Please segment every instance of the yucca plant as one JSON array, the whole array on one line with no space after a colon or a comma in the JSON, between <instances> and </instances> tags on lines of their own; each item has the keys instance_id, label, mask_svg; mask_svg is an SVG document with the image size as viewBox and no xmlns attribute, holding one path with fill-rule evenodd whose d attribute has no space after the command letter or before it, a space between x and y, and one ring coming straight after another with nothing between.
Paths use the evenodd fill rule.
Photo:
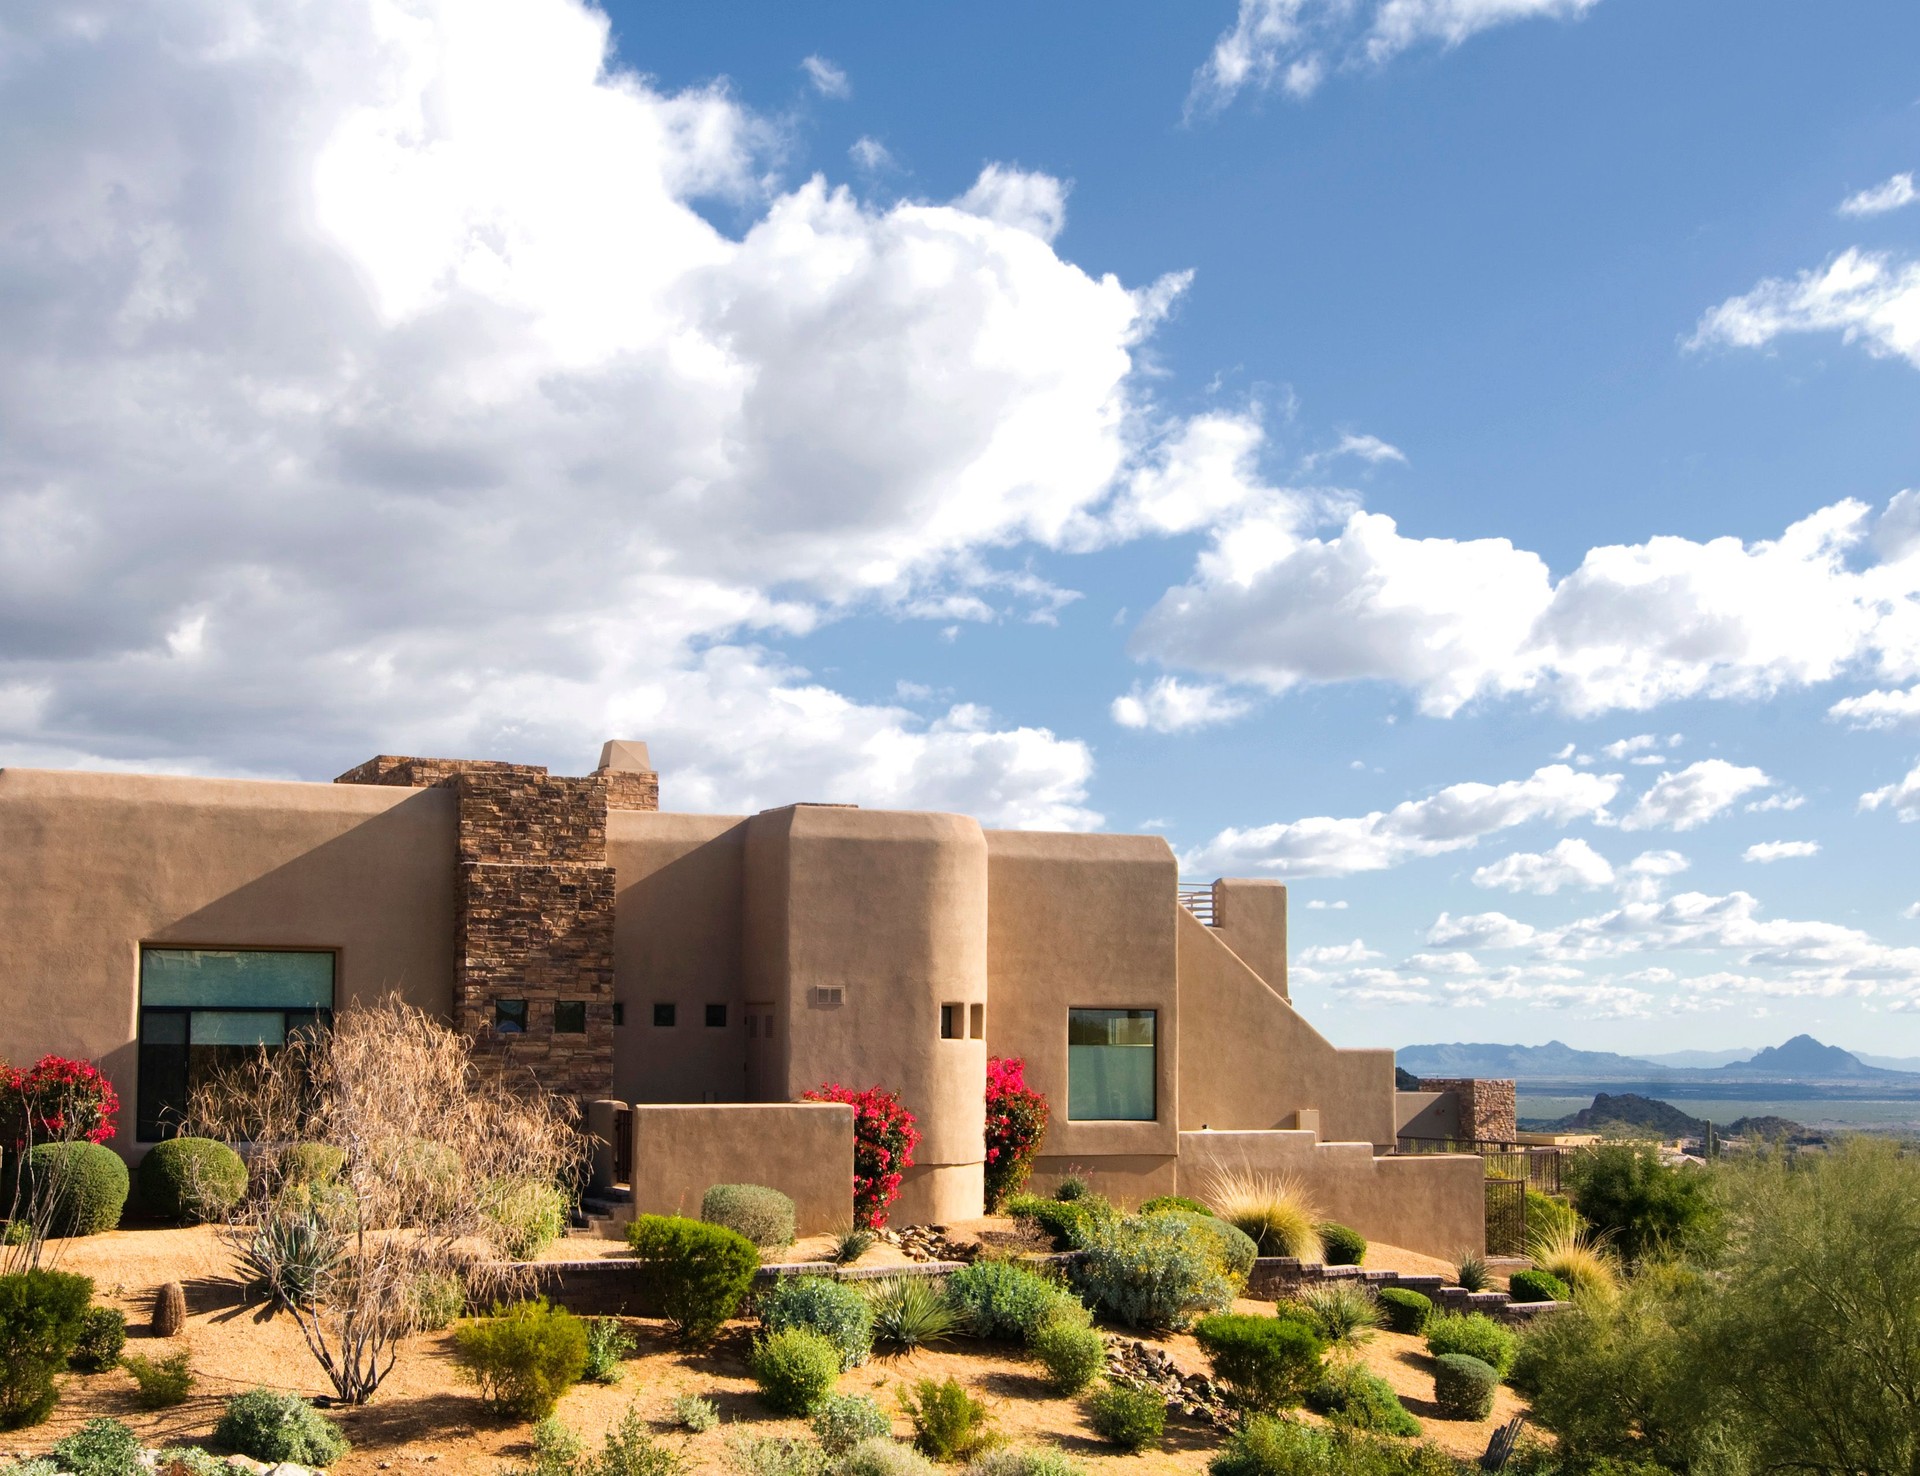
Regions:
<instances>
[{"instance_id":1,"label":"yucca plant","mask_svg":"<svg viewBox=\"0 0 1920 1476\"><path fill-rule=\"evenodd\" d=\"M1553 1275L1566 1284L1578 1296L1611 1297L1621 1285L1619 1269L1604 1235L1563 1224L1545 1228L1529 1238L1529 1253L1537 1268Z\"/></svg>"},{"instance_id":2,"label":"yucca plant","mask_svg":"<svg viewBox=\"0 0 1920 1476\"><path fill-rule=\"evenodd\" d=\"M835 1264L848 1265L855 1262L876 1243L876 1235L869 1229L847 1226L843 1226L833 1233L832 1243L829 1254Z\"/></svg>"},{"instance_id":3,"label":"yucca plant","mask_svg":"<svg viewBox=\"0 0 1920 1476\"><path fill-rule=\"evenodd\" d=\"M1323 1218L1298 1181L1290 1175L1246 1170L1215 1169L1205 1177L1201 1195L1217 1216L1241 1230L1253 1240L1260 1255L1291 1257L1307 1261L1322 1260L1324 1252L1318 1226Z\"/></svg>"},{"instance_id":4,"label":"yucca plant","mask_svg":"<svg viewBox=\"0 0 1920 1476\"><path fill-rule=\"evenodd\" d=\"M873 1340L877 1347L907 1351L943 1340L954 1333L963 1320L946 1298L943 1288L930 1278L898 1276L872 1282L867 1293L872 1313Z\"/></svg>"},{"instance_id":5,"label":"yucca plant","mask_svg":"<svg viewBox=\"0 0 1920 1476\"><path fill-rule=\"evenodd\" d=\"M1477 1252L1470 1250L1461 1255L1456 1267L1455 1283L1470 1294L1485 1291L1491 1286L1491 1274L1485 1258Z\"/></svg>"},{"instance_id":6,"label":"yucca plant","mask_svg":"<svg viewBox=\"0 0 1920 1476\"><path fill-rule=\"evenodd\" d=\"M1321 1339L1336 1350L1356 1348L1370 1337L1383 1320L1378 1300L1371 1287L1351 1281L1333 1281L1309 1287L1293 1299L1293 1305Z\"/></svg>"}]
</instances>

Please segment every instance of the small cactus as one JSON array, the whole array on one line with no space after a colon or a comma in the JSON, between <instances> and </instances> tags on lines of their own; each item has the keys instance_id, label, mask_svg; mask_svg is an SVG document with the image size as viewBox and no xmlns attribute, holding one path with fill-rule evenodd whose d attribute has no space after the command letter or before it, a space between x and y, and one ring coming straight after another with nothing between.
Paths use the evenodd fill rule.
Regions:
<instances>
[{"instance_id":1,"label":"small cactus","mask_svg":"<svg viewBox=\"0 0 1920 1476\"><path fill-rule=\"evenodd\" d=\"M154 1335L161 1337L174 1337L184 1328L186 1317L186 1304L184 1290L180 1282L173 1281L165 1284L155 1296L151 1325Z\"/></svg>"}]
</instances>

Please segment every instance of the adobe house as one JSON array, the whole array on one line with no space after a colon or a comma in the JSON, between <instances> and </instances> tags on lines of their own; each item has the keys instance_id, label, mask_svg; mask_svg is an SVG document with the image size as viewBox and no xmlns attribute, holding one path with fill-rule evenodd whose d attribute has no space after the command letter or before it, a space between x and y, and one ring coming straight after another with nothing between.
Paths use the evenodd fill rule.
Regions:
<instances>
[{"instance_id":1,"label":"adobe house","mask_svg":"<svg viewBox=\"0 0 1920 1476\"><path fill-rule=\"evenodd\" d=\"M894 1088L917 1117L923 1140L893 1216L898 1223L961 1220L981 1213L987 1054L1021 1056L1054 1116L1035 1171L1039 1187L1076 1172L1123 1204L1197 1188L1215 1166L1284 1170L1301 1178L1327 1214L1370 1235L1445 1256L1484 1242L1480 1162L1452 1155L1394 1156L1401 1119L1391 1051L1334 1049L1288 1000L1284 886L1224 879L1183 906L1174 856L1162 837L990 831L966 816L800 803L746 817L661 812L645 744L608 742L593 774L565 778L526 764L376 756L329 785L0 768L0 1059L24 1063L50 1051L100 1061L126 1102L117 1148L132 1159L171 1130L196 1079L307 1022L391 991L454 1022L509 1067L588 1104L591 1124L620 1123L639 1209L694 1209L712 1181L771 1182L800 1201L804 1231L850 1219L851 1112L794 1100L824 1082Z\"/></svg>"}]
</instances>

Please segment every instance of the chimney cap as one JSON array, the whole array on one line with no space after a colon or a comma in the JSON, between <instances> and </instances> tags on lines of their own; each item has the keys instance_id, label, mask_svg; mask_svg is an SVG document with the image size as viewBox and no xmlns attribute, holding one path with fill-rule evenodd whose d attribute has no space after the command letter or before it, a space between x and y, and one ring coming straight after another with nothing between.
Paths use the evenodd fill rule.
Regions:
<instances>
[{"instance_id":1,"label":"chimney cap","mask_svg":"<svg viewBox=\"0 0 1920 1476\"><path fill-rule=\"evenodd\" d=\"M647 742L632 740L609 740L603 743L598 768L599 772L615 771L622 772L653 772Z\"/></svg>"}]
</instances>

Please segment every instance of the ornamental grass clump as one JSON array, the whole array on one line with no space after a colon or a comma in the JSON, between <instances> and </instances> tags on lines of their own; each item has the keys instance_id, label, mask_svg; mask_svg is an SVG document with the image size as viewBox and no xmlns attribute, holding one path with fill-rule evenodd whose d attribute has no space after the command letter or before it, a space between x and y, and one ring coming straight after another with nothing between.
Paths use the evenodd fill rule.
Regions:
<instances>
[{"instance_id":1,"label":"ornamental grass clump","mask_svg":"<svg viewBox=\"0 0 1920 1476\"><path fill-rule=\"evenodd\" d=\"M1324 1283L1306 1288L1288 1306L1330 1347L1346 1351L1356 1349L1370 1337L1383 1319L1376 1293L1364 1284L1342 1281Z\"/></svg>"},{"instance_id":2,"label":"ornamental grass clump","mask_svg":"<svg viewBox=\"0 0 1920 1476\"><path fill-rule=\"evenodd\" d=\"M877 1229L885 1227L890 1207L897 1198L905 1170L913 1165L913 1151L921 1139L914 1117L896 1093L877 1086L857 1090L834 1082L802 1094L802 1100L845 1103L854 1107L854 1221L856 1228Z\"/></svg>"},{"instance_id":3,"label":"ornamental grass clump","mask_svg":"<svg viewBox=\"0 0 1920 1476\"><path fill-rule=\"evenodd\" d=\"M1320 1376L1325 1345L1308 1324L1285 1317L1232 1314L1218 1314L1201 1319L1194 1327L1194 1338L1208 1359L1214 1374L1243 1404L1255 1409L1274 1410L1297 1405Z\"/></svg>"},{"instance_id":4,"label":"ornamental grass clump","mask_svg":"<svg viewBox=\"0 0 1920 1476\"><path fill-rule=\"evenodd\" d=\"M1593 1297L1611 1297L1618 1292L1621 1282L1619 1267L1604 1237L1571 1225L1563 1224L1544 1229L1529 1239L1529 1253L1537 1270L1555 1278L1574 1294Z\"/></svg>"},{"instance_id":5,"label":"ornamental grass clump","mask_svg":"<svg viewBox=\"0 0 1920 1476\"><path fill-rule=\"evenodd\" d=\"M1051 1115L1046 1097L1025 1083L1023 1058L989 1057L986 1094L985 1205L990 1213L997 1211L1006 1198L1024 1188Z\"/></svg>"},{"instance_id":6,"label":"ornamental grass clump","mask_svg":"<svg viewBox=\"0 0 1920 1476\"><path fill-rule=\"evenodd\" d=\"M635 1259L645 1268L646 1279L666 1319L684 1342L704 1341L737 1312L759 1266L759 1253L749 1240L730 1229L676 1216L642 1215L628 1225L628 1241Z\"/></svg>"},{"instance_id":7,"label":"ornamental grass clump","mask_svg":"<svg viewBox=\"0 0 1920 1476\"><path fill-rule=\"evenodd\" d=\"M1214 1169L1204 1178L1202 1195L1215 1214L1237 1227L1253 1240L1261 1256L1290 1257L1306 1261L1320 1261L1324 1254L1318 1227L1322 1219L1298 1180L1288 1175L1244 1169Z\"/></svg>"}]
</instances>

